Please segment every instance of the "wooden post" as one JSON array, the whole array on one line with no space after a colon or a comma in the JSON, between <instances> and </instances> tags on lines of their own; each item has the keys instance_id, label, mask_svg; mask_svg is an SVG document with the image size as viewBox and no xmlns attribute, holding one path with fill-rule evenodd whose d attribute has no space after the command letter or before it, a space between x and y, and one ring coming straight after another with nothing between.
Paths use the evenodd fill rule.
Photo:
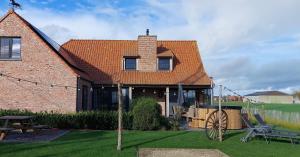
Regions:
<instances>
[{"instance_id":1,"label":"wooden post","mask_svg":"<svg viewBox=\"0 0 300 157\"><path fill-rule=\"evenodd\" d=\"M129 101L129 105L131 105L132 101L132 87L129 87L128 91Z\"/></svg>"},{"instance_id":2,"label":"wooden post","mask_svg":"<svg viewBox=\"0 0 300 157\"><path fill-rule=\"evenodd\" d=\"M212 95L214 95L213 90L214 87L213 82L213 77L210 77L211 81L211 92L210 90L211 94L210 92L211 98L211 105L213 105L213 103L214 99L213 101L214 96Z\"/></svg>"},{"instance_id":3,"label":"wooden post","mask_svg":"<svg viewBox=\"0 0 300 157\"><path fill-rule=\"evenodd\" d=\"M262 104L262 110L263 118L265 121L265 107L263 102Z\"/></svg>"},{"instance_id":4,"label":"wooden post","mask_svg":"<svg viewBox=\"0 0 300 157\"><path fill-rule=\"evenodd\" d=\"M223 88L221 84L220 86L219 101L219 141L222 142L222 130L221 126L222 128L221 124L222 126L222 121L221 117L222 113L221 105L222 101L221 103L222 99L222 88Z\"/></svg>"},{"instance_id":5,"label":"wooden post","mask_svg":"<svg viewBox=\"0 0 300 157\"><path fill-rule=\"evenodd\" d=\"M122 109L123 111L122 106L123 101L122 98L122 92L121 85L122 84L118 83L118 141L117 150L120 151L121 151L122 147Z\"/></svg>"},{"instance_id":6,"label":"wooden post","mask_svg":"<svg viewBox=\"0 0 300 157\"><path fill-rule=\"evenodd\" d=\"M170 107L169 100L170 96L168 95L170 95L169 91L169 87L166 87L166 108L165 113L166 117L169 117L170 113Z\"/></svg>"},{"instance_id":7,"label":"wooden post","mask_svg":"<svg viewBox=\"0 0 300 157\"><path fill-rule=\"evenodd\" d=\"M250 116L250 100L248 100L247 103L247 114L249 118Z\"/></svg>"}]
</instances>

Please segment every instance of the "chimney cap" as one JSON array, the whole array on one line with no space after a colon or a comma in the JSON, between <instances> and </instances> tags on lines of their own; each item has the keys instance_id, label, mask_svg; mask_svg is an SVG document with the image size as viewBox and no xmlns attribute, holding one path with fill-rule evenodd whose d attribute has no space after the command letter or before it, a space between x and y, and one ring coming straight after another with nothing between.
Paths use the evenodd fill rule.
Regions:
<instances>
[{"instance_id":1,"label":"chimney cap","mask_svg":"<svg viewBox=\"0 0 300 157\"><path fill-rule=\"evenodd\" d=\"M149 29L146 29L146 35L149 36Z\"/></svg>"}]
</instances>

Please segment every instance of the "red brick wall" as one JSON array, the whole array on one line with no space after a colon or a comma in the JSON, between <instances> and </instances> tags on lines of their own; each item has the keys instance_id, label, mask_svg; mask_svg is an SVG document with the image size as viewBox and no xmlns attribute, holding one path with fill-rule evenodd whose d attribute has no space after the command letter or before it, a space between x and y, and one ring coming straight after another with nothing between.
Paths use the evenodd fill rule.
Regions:
<instances>
[{"instance_id":1,"label":"red brick wall","mask_svg":"<svg viewBox=\"0 0 300 157\"><path fill-rule=\"evenodd\" d=\"M14 14L9 14L0 24L0 36L16 36L21 37L21 61L0 61L0 72L21 78L44 83L47 84L59 84L77 87L77 76L65 62L36 35ZM76 112L76 99L77 89L60 87L42 86L11 79L0 76L0 108L5 109L27 109L35 112L42 111L69 112Z\"/></svg>"},{"instance_id":2,"label":"red brick wall","mask_svg":"<svg viewBox=\"0 0 300 157\"><path fill-rule=\"evenodd\" d=\"M152 72L156 71L157 53L157 36L147 36L143 35L138 37L138 53L140 56L139 62L138 65L138 70L141 71L147 71Z\"/></svg>"}]
</instances>

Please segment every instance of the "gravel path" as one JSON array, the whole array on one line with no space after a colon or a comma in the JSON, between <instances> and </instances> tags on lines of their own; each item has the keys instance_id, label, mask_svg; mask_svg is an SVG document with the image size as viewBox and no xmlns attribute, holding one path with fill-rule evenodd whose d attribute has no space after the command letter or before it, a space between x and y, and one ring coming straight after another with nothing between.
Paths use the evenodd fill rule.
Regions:
<instances>
[{"instance_id":1,"label":"gravel path","mask_svg":"<svg viewBox=\"0 0 300 157\"><path fill-rule=\"evenodd\" d=\"M184 149L166 148L141 148L138 153L138 157L230 157L217 149Z\"/></svg>"}]
</instances>

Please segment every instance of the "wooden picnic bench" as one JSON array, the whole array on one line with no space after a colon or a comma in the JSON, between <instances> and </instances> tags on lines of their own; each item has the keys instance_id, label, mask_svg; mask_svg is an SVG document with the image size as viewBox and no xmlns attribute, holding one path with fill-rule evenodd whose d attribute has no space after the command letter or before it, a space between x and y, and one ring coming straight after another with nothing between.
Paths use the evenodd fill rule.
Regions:
<instances>
[{"instance_id":1,"label":"wooden picnic bench","mask_svg":"<svg viewBox=\"0 0 300 157\"><path fill-rule=\"evenodd\" d=\"M0 141L4 139L8 132L14 130L14 128L0 128Z\"/></svg>"},{"instance_id":2,"label":"wooden picnic bench","mask_svg":"<svg viewBox=\"0 0 300 157\"><path fill-rule=\"evenodd\" d=\"M34 125L32 119L35 117L31 116L2 116L1 118L0 116L0 120L4 120L4 124L1 128L0 126L0 141L4 139L7 134L11 131L16 130L21 130L22 133L24 133L28 130L33 130L33 132L38 132L39 130L46 129L50 128L46 125Z\"/></svg>"}]
</instances>

